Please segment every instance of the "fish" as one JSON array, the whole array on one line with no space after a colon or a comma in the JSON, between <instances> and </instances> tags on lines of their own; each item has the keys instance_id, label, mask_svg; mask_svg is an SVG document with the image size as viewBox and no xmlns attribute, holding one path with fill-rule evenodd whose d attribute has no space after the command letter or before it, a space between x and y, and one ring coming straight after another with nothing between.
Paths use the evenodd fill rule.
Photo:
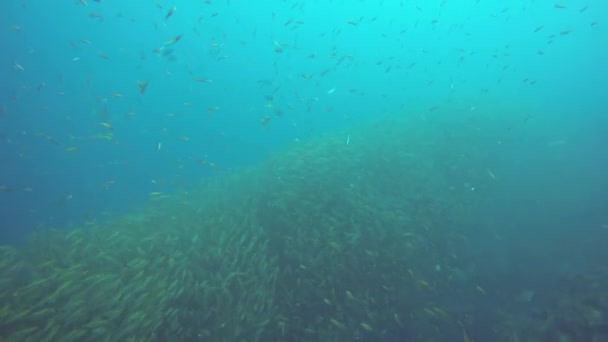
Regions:
<instances>
[{"instance_id":1,"label":"fish","mask_svg":"<svg viewBox=\"0 0 608 342\"><path fill-rule=\"evenodd\" d=\"M68 194L64 196L57 200L57 203L65 203L73 199L73 195L72 194ZM57 291L60 291L62 288L68 286L65 284L61 286Z\"/></svg>"},{"instance_id":2,"label":"fish","mask_svg":"<svg viewBox=\"0 0 608 342\"><path fill-rule=\"evenodd\" d=\"M397 324L401 327L403 327L403 325L399 316L397 313L394 313L393 316L394 319Z\"/></svg>"},{"instance_id":3,"label":"fish","mask_svg":"<svg viewBox=\"0 0 608 342\"><path fill-rule=\"evenodd\" d=\"M360 323L360 324L363 329L369 332L372 332L373 330L372 326L370 324L363 322Z\"/></svg>"},{"instance_id":4,"label":"fish","mask_svg":"<svg viewBox=\"0 0 608 342\"><path fill-rule=\"evenodd\" d=\"M109 56L105 53L102 51L98 51L97 54L100 58L107 60L110 60Z\"/></svg>"},{"instance_id":5,"label":"fish","mask_svg":"<svg viewBox=\"0 0 608 342\"><path fill-rule=\"evenodd\" d=\"M168 40L164 43L165 46L174 44L178 42L181 38L182 36L181 34L176 36L175 36Z\"/></svg>"},{"instance_id":6,"label":"fish","mask_svg":"<svg viewBox=\"0 0 608 342\"><path fill-rule=\"evenodd\" d=\"M417 279L417 282L419 286L426 288L430 290L433 290L433 288L426 280L422 279Z\"/></svg>"},{"instance_id":7,"label":"fish","mask_svg":"<svg viewBox=\"0 0 608 342\"><path fill-rule=\"evenodd\" d=\"M147 88L149 81L137 81L137 85L139 89L140 94L144 94Z\"/></svg>"},{"instance_id":8,"label":"fish","mask_svg":"<svg viewBox=\"0 0 608 342\"><path fill-rule=\"evenodd\" d=\"M104 190L108 190L108 189L111 185L115 184L115 181L113 180L106 180L99 186Z\"/></svg>"},{"instance_id":9,"label":"fish","mask_svg":"<svg viewBox=\"0 0 608 342\"><path fill-rule=\"evenodd\" d=\"M60 143L54 138L48 135L41 133L40 136L42 136L49 142L56 145L60 145Z\"/></svg>"},{"instance_id":10,"label":"fish","mask_svg":"<svg viewBox=\"0 0 608 342\"><path fill-rule=\"evenodd\" d=\"M555 5L554 3L554 8L563 9L567 8L566 7L564 4L556 3Z\"/></svg>"},{"instance_id":11,"label":"fish","mask_svg":"<svg viewBox=\"0 0 608 342\"><path fill-rule=\"evenodd\" d=\"M464 327L462 327L463 341L464 342L472 342L471 338L468 335Z\"/></svg>"},{"instance_id":12,"label":"fish","mask_svg":"<svg viewBox=\"0 0 608 342\"><path fill-rule=\"evenodd\" d=\"M270 121L272 117L268 116L266 116L261 119L260 118L260 123L264 126L268 125L268 124Z\"/></svg>"},{"instance_id":13,"label":"fish","mask_svg":"<svg viewBox=\"0 0 608 342\"><path fill-rule=\"evenodd\" d=\"M489 169L486 169L486 171L488 174L492 179L496 179L496 177L494 173Z\"/></svg>"},{"instance_id":14,"label":"fish","mask_svg":"<svg viewBox=\"0 0 608 342\"><path fill-rule=\"evenodd\" d=\"M110 130L114 130L114 129L112 125L106 122L101 122L100 125L101 126L106 128Z\"/></svg>"},{"instance_id":15,"label":"fish","mask_svg":"<svg viewBox=\"0 0 608 342\"><path fill-rule=\"evenodd\" d=\"M176 10L176 6L174 6L170 8L167 12L165 16L165 24L167 20L174 14Z\"/></svg>"},{"instance_id":16,"label":"fish","mask_svg":"<svg viewBox=\"0 0 608 342\"><path fill-rule=\"evenodd\" d=\"M99 19L99 21L103 21L103 15L96 13L92 12L88 14L89 18L94 19Z\"/></svg>"},{"instance_id":17,"label":"fish","mask_svg":"<svg viewBox=\"0 0 608 342\"><path fill-rule=\"evenodd\" d=\"M330 320L331 324L341 329L345 329L347 327L344 324L339 321L335 319L331 318Z\"/></svg>"}]
</instances>

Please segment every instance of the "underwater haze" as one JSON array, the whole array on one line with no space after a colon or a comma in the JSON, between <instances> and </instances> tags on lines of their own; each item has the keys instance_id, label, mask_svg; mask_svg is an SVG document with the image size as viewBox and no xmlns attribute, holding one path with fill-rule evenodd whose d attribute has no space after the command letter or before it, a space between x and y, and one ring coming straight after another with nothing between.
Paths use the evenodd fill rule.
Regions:
<instances>
[{"instance_id":1,"label":"underwater haze","mask_svg":"<svg viewBox=\"0 0 608 342\"><path fill-rule=\"evenodd\" d=\"M608 292L602 286L608 279L608 152L608 28L608 3L600 0L443 0L265 1L199 0L195 1L23 0L0 3L0 222L0 340L215 341L608 341Z\"/></svg>"}]
</instances>

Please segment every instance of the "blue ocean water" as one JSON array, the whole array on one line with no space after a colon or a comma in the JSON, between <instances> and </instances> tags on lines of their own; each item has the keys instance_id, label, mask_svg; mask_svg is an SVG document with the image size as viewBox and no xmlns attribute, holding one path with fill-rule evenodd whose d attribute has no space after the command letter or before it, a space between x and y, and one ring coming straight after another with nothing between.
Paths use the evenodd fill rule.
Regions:
<instances>
[{"instance_id":1,"label":"blue ocean water","mask_svg":"<svg viewBox=\"0 0 608 342\"><path fill-rule=\"evenodd\" d=\"M515 156L521 162L543 159L525 148L531 140L567 151L575 159L544 166L538 172L556 178L555 169L566 163L573 179L555 180L562 186L594 187L593 182L603 182L606 158L601 151L605 140L606 32L603 18L607 5L603 1L563 2L564 9L549 1L442 1L403 1L162 1L147 4L104 1L18 1L2 3L1 101L0 128L2 241L15 241L38 225L63 226L120 214L145 203L150 192L184 191L203 177L260 161L286 143L390 113L414 111L455 102L482 110L485 103L501 103L512 109L528 111L534 116ZM140 94L137 82L149 82L145 92ZM168 40L179 36L180 40L171 45ZM113 129L99 125L107 122Z\"/></svg>"},{"instance_id":2,"label":"blue ocean water","mask_svg":"<svg viewBox=\"0 0 608 342\"><path fill-rule=\"evenodd\" d=\"M447 175L444 190L462 193L463 204L477 203L467 218L469 235L460 238L474 262L453 271L449 281L466 283L476 293L522 293L512 301L529 303L560 276L605 270L605 242L608 237L608 111L606 102L608 85L608 5L605 1L475 0L238 1L234 0L127 2L103 0L21 1L0 4L0 244L19 246L35 231L53 228L68 232L75 228L98 226L141 210L159 197L178 197L198 190L202 181L239 173L307 143L338 134L345 144L356 146L362 127L374 127L384 119L417 117L424 126L419 142L450 147L427 158L412 152L413 160ZM460 329L475 333L462 314L453 330L460 339ZM446 269L445 263L428 262L431 275ZM396 206L388 196L375 202L382 207ZM410 269L412 278L424 287L430 285ZM442 316L447 309L431 309L431 315ZM348 292L354 303L364 295ZM338 317L331 323L340 330L343 325ZM451 217L436 213L447 226ZM364 321L357 329L372 332ZM394 141L392 149L408 149ZM466 304L484 306L482 301Z\"/></svg>"}]
</instances>

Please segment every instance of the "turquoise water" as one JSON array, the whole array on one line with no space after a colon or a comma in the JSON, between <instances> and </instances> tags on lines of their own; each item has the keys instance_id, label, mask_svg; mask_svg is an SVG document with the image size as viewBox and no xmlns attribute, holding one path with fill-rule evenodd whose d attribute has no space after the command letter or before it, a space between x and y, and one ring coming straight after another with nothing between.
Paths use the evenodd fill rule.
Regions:
<instances>
[{"instance_id":1,"label":"turquoise water","mask_svg":"<svg viewBox=\"0 0 608 342\"><path fill-rule=\"evenodd\" d=\"M147 4L104 1L66 2L20 1L3 4L1 14L3 40L0 123L2 166L0 173L3 239L12 240L41 223L61 226L118 214L139 206L153 191L183 191L202 177L215 173L198 160L210 161L222 172L260 161L289 141L308 139L318 134L391 113L404 114L457 103L481 112L488 103L510 105L501 115L509 116L511 108L531 113L529 139L591 154L601 145L606 125L604 102L606 72L603 67L606 57L604 17L608 6L603 1L563 2L566 8L557 8L550 1L519 1L508 4L495 1L446 1L429 3L420 1L285 1L240 2L234 1L161 1ZM606 158L590 155L574 162L584 173ZM145 93L139 94L138 81L149 82ZM182 36L174 45L166 42L175 36ZM112 124L113 130L100 126L101 122Z\"/></svg>"},{"instance_id":2,"label":"turquoise water","mask_svg":"<svg viewBox=\"0 0 608 342\"><path fill-rule=\"evenodd\" d=\"M604 242L608 236L608 111L606 105L608 45L608 3L601 1L491 1L487 0L399 1L123 1L52 1L6 1L0 5L0 206L0 244L20 246L33 232L53 228L68 233L76 228L96 227L140 213L153 202L168 220L184 204L180 200L201 191L201 183L230 176L240 179L257 166L271 173L251 178L251 197L266 199L255 188L271 179L292 181L293 193L275 184L268 186L268 197L299 198L309 207L292 206L306 215L266 208L258 218L278 256L277 269L291 269L291 262L281 260L284 240L279 227L310 214L322 228L334 214L348 221L352 206L334 206L314 184L343 196L368 192L357 180L375 181L365 217L383 217L387 231L398 231L402 222L428 222L415 227L429 232L430 226L455 227L445 246L438 243L438 233L414 243L415 248L443 258L469 258L458 267L413 253L416 265L427 265L411 276L423 289L438 274L449 274L450 294L460 296L460 285L476 294L499 293L502 300L454 302L438 304L441 294L422 305L437 319L442 311L459 312L446 335L478 339L497 338L479 320L507 302L536 304L526 311L539 321L555 323L542 295L558 279L569 278L550 300L605 281ZM409 171L425 182L415 208L400 208L407 201L394 189L418 189L402 179ZM608 301L603 290L591 302L598 303L589 331L603 331ZM378 231L378 241L364 233L346 234L346 242L366 241L368 255L379 256L374 250L387 237ZM326 313L328 331L341 330L348 319ZM427 331L427 322L401 323L388 313L395 339L394 325ZM279 307L306 321L303 315L286 299ZM353 322L360 338L368 329L369 318ZM301 341L316 320L311 318L293 338ZM477 308L476 322L467 321L467 304ZM189 244L197 230L177 231ZM344 301L362 302L364 289ZM412 218L386 213L392 210L408 212ZM282 159L282 172L267 165ZM347 190L331 187L347 178ZM272 262L263 260L258 268L266 270ZM319 236L302 238L301 247ZM330 335L337 341L354 335ZM163 208L162 199L177 199ZM226 189L226 197L233 196L234 186ZM282 336L276 331L259 336ZM370 288L388 286L369 282ZM296 286L291 278L284 287Z\"/></svg>"}]
</instances>

